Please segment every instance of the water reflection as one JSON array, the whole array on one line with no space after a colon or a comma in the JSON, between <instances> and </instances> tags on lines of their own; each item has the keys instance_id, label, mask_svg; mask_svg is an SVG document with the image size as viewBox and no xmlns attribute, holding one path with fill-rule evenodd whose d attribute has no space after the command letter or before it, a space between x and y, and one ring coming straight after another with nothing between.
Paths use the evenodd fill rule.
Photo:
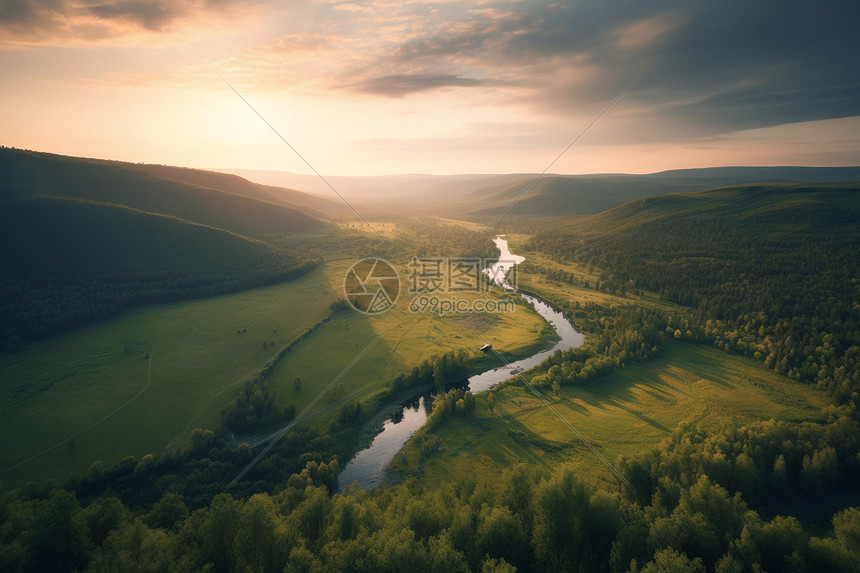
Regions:
<instances>
[{"instance_id":1,"label":"water reflection","mask_svg":"<svg viewBox=\"0 0 860 573\"><path fill-rule=\"evenodd\" d=\"M424 423L432 406L432 397L428 392L417 401L400 409L384 422L382 432L378 434L369 447L359 452L347 465L338 478L340 489L356 480L365 489L379 486L385 479L386 468L400 449ZM474 393L484 391L522 371L528 370L536 366L556 351L581 346L584 342L584 335L576 330L566 318L547 303L532 295L520 293L523 298L532 305L539 314L550 323L561 339L551 348L505 366L497 367L472 377L467 381L469 389ZM506 239L499 237L493 240L501 252L499 262L483 271L498 284L509 290L515 290L505 279L505 273L513 262L520 263L524 261L524 257L510 253Z\"/></svg>"},{"instance_id":2,"label":"water reflection","mask_svg":"<svg viewBox=\"0 0 860 573\"><path fill-rule=\"evenodd\" d=\"M340 489L356 481L365 489L376 487L384 481L386 468L400 449L425 422L429 413L429 399L422 395L416 404L407 406L401 409L389 419L384 422L382 432L375 437L370 447L357 453L355 457L349 462L338 478Z\"/></svg>"}]
</instances>

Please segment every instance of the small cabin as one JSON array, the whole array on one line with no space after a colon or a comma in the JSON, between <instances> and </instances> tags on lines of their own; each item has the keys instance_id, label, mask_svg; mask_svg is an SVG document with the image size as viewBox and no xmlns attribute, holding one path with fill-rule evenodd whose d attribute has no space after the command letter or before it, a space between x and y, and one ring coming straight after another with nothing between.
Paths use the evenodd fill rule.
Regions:
<instances>
[{"instance_id":1,"label":"small cabin","mask_svg":"<svg viewBox=\"0 0 860 573\"><path fill-rule=\"evenodd\" d=\"M488 343L489 344L485 344L478 349L482 352L487 352L491 350L492 350L492 345Z\"/></svg>"}]
</instances>

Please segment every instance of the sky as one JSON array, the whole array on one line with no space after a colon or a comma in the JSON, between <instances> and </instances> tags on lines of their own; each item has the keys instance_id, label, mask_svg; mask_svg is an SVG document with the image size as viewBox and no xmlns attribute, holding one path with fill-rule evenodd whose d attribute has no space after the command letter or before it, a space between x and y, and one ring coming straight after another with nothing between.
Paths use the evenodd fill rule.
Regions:
<instances>
[{"instance_id":1,"label":"sky","mask_svg":"<svg viewBox=\"0 0 860 573\"><path fill-rule=\"evenodd\" d=\"M406 173L648 173L667 169L731 165L860 165L860 3L853 1L737 0L609 0L546 2L527 0L372 0L368 2L232 0L0 0L0 145L79 156L207 168L257 169L338 175L372 175Z\"/></svg>"}]
</instances>

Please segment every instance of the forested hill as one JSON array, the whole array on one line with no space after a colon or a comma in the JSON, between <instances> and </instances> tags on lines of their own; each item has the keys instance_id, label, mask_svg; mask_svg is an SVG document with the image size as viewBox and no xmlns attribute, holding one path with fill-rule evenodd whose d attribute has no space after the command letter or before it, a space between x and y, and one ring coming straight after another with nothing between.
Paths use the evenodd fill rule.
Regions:
<instances>
[{"instance_id":1,"label":"forested hill","mask_svg":"<svg viewBox=\"0 0 860 573\"><path fill-rule=\"evenodd\" d=\"M105 319L133 306L216 295L285 280L304 274L316 264L305 255L249 237L274 233L306 232L324 228L327 224L303 212L250 197L170 179L164 179L129 164L79 159L3 148L0 157L0 352L13 351L24 342L56 334L89 322Z\"/></svg>"},{"instance_id":2,"label":"forested hill","mask_svg":"<svg viewBox=\"0 0 860 573\"><path fill-rule=\"evenodd\" d=\"M535 248L600 268L604 273L597 288L616 293L655 292L667 300L694 309L680 325L681 335L754 356L776 371L826 389L837 404L853 401L860 389L860 264L860 184L781 184L736 186L686 194L674 194L638 199L595 216L557 225L535 239Z\"/></svg>"},{"instance_id":3,"label":"forested hill","mask_svg":"<svg viewBox=\"0 0 860 573\"><path fill-rule=\"evenodd\" d=\"M198 223L253 236L274 232L282 233L301 232L323 228L324 222L300 209L284 205L268 190L235 176L189 169L78 158L6 148L0 150L0 200L7 202L40 195L71 197L121 205L155 213L174 216Z\"/></svg>"},{"instance_id":4,"label":"forested hill","mask_svg":"<svg viewBox=\"0 0 860 573\"><path fill-rule=\"evenodd\" d=\"M860 181L860 167L826 167L822 168L785 166L781 167L730 167L675 170L647 174L546 175L536 180L534 175L510 176L503 180L487 178L485 183L479 179L470 193L461 193L455 198L446 193L446 188L457 189L452 185L441 185L433 193L443 197L460 212L474 217L498 215L501 210L511 206L510 215L553 216L567 215L576 216L596 214L634 199L658 194L693 192L732 185L765 182L819 183Z\"/></svg>"}]
</instances>

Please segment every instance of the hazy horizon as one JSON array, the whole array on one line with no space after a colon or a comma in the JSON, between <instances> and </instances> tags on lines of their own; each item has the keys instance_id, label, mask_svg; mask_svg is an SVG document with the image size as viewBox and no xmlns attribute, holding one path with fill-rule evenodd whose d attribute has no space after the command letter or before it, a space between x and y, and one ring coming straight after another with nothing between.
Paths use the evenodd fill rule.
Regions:
<instances>
[{"instance_id":1,"label":"hazy horizon","mask_svg":"<svg viewBox=\"0 0 860 573\"><path fill-rule=\"evenodd\" d=\"M738 164L718 165L700 165L688 167L661 169L656 171L581 172L577 173L549 172L543 173L541 177L558 177L621 176L656 175L667 172L718 169L752 169L761 168L840 169L860 168L860 162L855 164L825 165L778 164L772 165ZM513 172L500 171L496 172L468 172L446 173L411 172L394 172L365 175L353 174L329 174L321 173L322 177L367 178L429 177L427 178L462 177L529 176L536 176L539 172ZM320 175L311 173L304 173L275 169L250 169L230 167L194 167L177 165L177 167L236 174L243 173L276 174L283 174L306 178L312 178L319 179Z\"/></svg>"}]
</instances>

